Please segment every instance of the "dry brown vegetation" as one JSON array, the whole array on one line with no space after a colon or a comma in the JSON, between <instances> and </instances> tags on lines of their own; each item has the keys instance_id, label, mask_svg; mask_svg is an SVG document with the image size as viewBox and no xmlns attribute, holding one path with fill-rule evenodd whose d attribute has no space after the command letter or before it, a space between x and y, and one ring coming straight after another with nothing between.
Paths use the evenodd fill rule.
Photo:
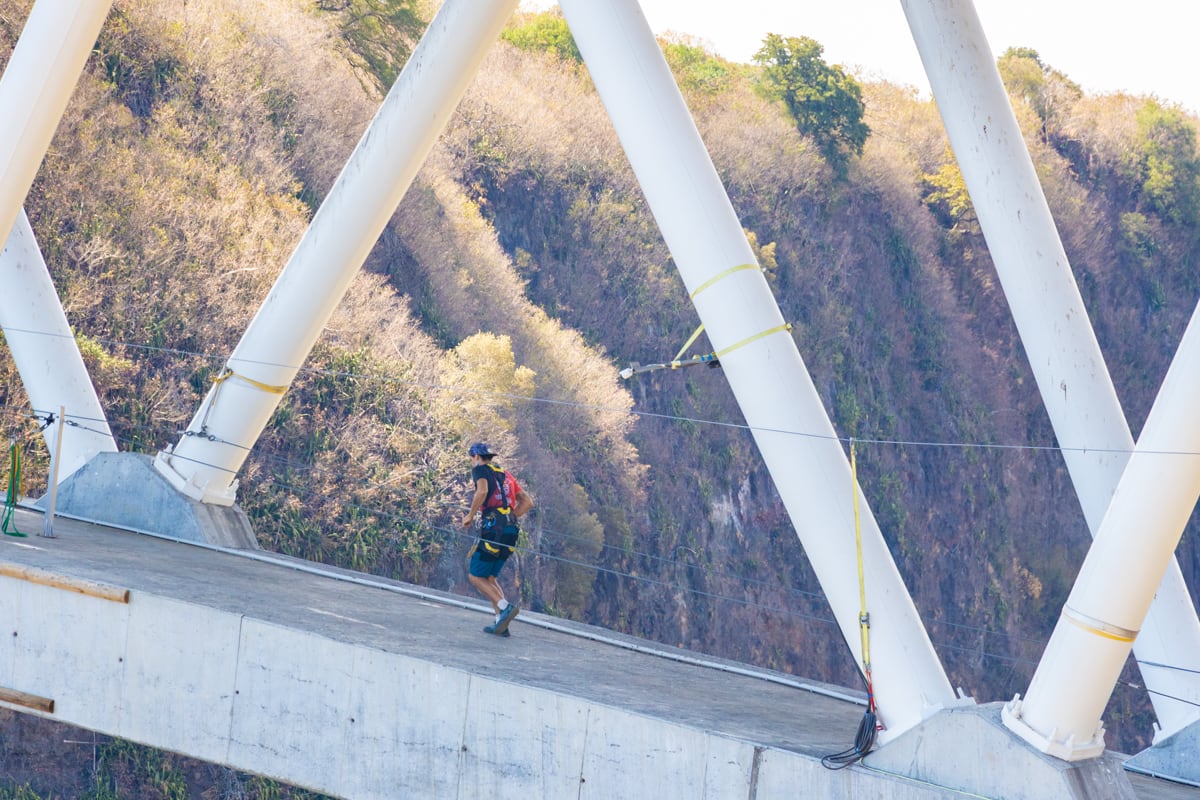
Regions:
<instances>
[{"instance_id":1,"label":"dry brown vegetation","mask_svg":"<svg viewBox=\"0 0 1200 800\"><path fill-rule=\"evenodd\" d=\"M560 56L498 44L245 467L241 497L265 547L465 593L461 556L467 544L451 521L465 500L465 443L490 440L539 501L513 575L526 606L793 673L854 686L856 670L720 371L653 373L622 384L619 367L670 358L699 322L584 67ZM779 107L762 97L752 69L727 63L682 38L664 43L699 126L839 433L860 438L860 479L954 683L988 702L1022 692L1088 543L1085 527L952 155L933 104L886 82L863 86L871 138L840 179ZM301 0L118 0L26 205L70 318L86 345L95 380L123 448L148 453L173 443L303 232L381 99L367 60L353 49L337 16ZM1012 52L1000 64L1111 370L1136 434L1198 295L1194 122L1141 97L1087 97L1029 53ZM43 478L44 452L20 414L27 403L8 355L0 346L0 420L28 443L31 483ZM1145 696L1122 685L1109 711L1110 743L1131 751L1148 740ZM6 56L30 3L0 0L0 55ZM1179 553L1186 579L1200 584L1200 557L1190 530Z\"/></svg>"}]
</instances>

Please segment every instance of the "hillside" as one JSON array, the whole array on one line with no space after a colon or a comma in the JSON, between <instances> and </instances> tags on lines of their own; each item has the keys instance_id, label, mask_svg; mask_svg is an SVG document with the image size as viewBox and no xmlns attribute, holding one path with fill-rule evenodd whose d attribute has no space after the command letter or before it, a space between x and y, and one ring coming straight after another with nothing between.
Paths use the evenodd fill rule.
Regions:
<instances>
[{"instance_id":1,"label":"hillside","mask_svg":"<svg viewBox=\"0 0 1200 800\"><path fill-rule=\"evenodd\" d=\"M618 378L627 363L670 359L699 323L584 66L553 32L562 20L546 14L513 19L245 467L239 496L266 548L468 594L461 557L470 543L455 522L468 499L467 443L487 439L539 500L513 572L526 607L842 685L857 685L856 670L720 370L687 370ZM838 433L858 440L859 478L953 683L985 702L1023 693L1090 538L933 103L888 83L861 83L868 139L842 169L763 91L760 68L727 63L685 39L662 44ZM420 31L419 7L404 0L206 0L118 0L25 206L122 448L151 454L175 441L302 234ZM1200 167L1193 119L1148 97L1089 96L1027 49L1001 58L1002 70L1134 435L1139 431L1200 290ZM7 350L0 344L0 426L26 446L28 492L45 483L46 456ZM1149 743L1148 703L1131 666L1106 714L1110 746L1132 753ZM0 0L0 62L6 60L31 2ZM1194 522L1178 552L1188 586L1200 587L1200 552Z\"/></svg>"}]
</instances>

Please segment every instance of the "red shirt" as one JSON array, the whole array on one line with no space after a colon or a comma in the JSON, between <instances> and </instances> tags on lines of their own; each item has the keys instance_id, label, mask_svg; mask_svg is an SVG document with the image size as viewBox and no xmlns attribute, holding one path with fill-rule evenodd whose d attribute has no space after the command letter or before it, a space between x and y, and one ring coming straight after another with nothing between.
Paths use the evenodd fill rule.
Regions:
<instances>
[{"instance_id":1,"label":"red shirt","mask_svg":"<svg viewBox=\"0 0 1200 800\"><path fill-rule=\"evenodd\" d=\"M488 481L489 493L484 502L482 510L507 507L511 508L515 505L517 494L521 492L521 487L513 475L505 471L487 464L473 466L472 473L472 480L477 483L480 478ZM501 489L501 481L503 481L503 493Z\"/></svg>"}]
</instances>

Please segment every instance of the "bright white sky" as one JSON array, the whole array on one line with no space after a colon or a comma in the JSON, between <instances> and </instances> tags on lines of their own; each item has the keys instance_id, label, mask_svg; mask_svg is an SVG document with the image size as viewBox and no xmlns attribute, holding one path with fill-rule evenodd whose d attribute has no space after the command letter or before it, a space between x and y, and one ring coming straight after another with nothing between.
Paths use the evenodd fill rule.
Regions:
<instances>
[{"instance_id":1,"label":"bright white sky","mask_svg":"<svg viewBox=\"0 0 1200 800\"><path fill-rule=\"evenodd\" d=\"M1200 45L1188 2L1166 0L975 0L975 6L995 55L1011 46L1032 47L1047 64L1067 75L1091 95L1118 91L1155 97L1178 104L1194 114L1200 112ZM929 97L928 85L899 0L639 0L652 29L659 34L669 31L696 36L729 60L748 62L767 33L811 37L824 45L824 59L867 79L878 78L917 87L923 97ZM547 9L554 0L523 0L522 9Z\"/></svg>"}]
</instances>

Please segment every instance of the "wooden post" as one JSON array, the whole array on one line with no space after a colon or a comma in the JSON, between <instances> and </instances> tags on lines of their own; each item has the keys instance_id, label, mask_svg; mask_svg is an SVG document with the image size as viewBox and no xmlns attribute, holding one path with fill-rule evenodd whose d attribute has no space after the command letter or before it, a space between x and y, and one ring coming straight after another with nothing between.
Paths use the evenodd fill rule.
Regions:
<instances>
[{"instance_id":1,"label":"wooden post","mask_svg":"<svg viewBox=\"0 0 1200 800\"><path fill-rule=\"evenodd\" d=\"M15 690L0 687L0 702L25 707L37 711L49 714L54 712L54 700Z\"/></svg>"}]
</instances>

